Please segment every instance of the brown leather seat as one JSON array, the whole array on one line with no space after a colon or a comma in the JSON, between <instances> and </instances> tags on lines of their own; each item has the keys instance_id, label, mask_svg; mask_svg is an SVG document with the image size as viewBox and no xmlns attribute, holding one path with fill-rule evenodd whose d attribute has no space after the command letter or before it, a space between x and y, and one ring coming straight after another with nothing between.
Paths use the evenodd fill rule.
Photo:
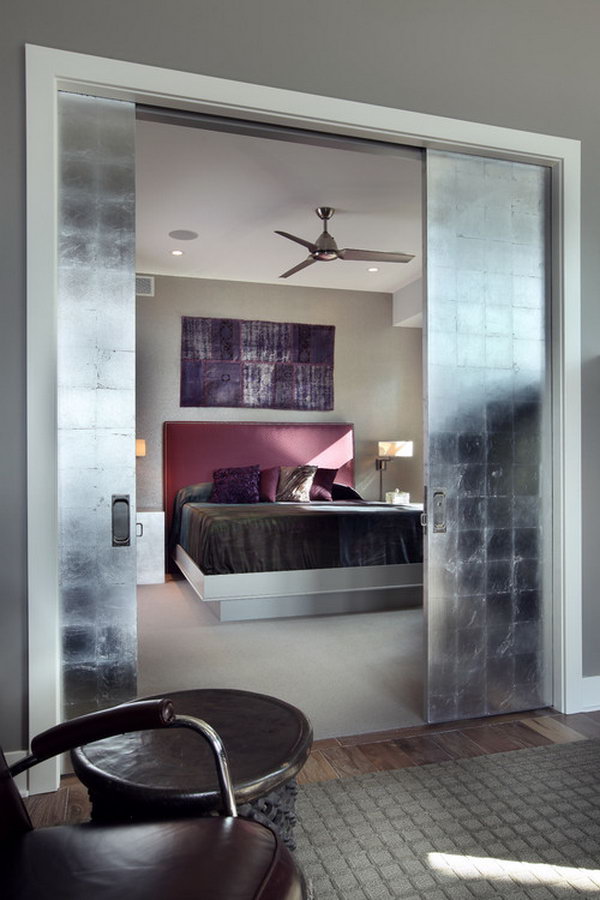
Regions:
<instances>
[{"instance_id":1,"label":"brown leather seat","mask_svg":"<svg viewBox=\"0 0 600 900\"><path fill-rule=\"evenodd\" d=\"M0 855L2 867L0 894L5 900L153 900L209 900L277 900L299 900L303 896L297 870L289 852L271 831L256 823L237 818L207 818L150 824L58 826L31 831Z\"/></svg>"},{"instance_id":2,"label":"brown leather seat","mask_svg":"<svg viewBox=\"0 0 600 900\"><path fill-rule=\"evenodd\" d=\"M231 815L217 817L112 825L82 824L33 830L27 812L15 787L11 772L0 751L0 896L6 900L172 900L301 900L306 896L304 880L291 854L276 835L261 824ZM105 712L71 722L52 730L52 736L38 745L45 753L28 758L32 763L50 755L46 750L64 749L65 743L81 742L86 720L92 723L92 739L116 729ZM156 715L171 714L166 700L149 702L146 723L140 709L141 704L135 704L136 727L167 727L174 720L158 722ZM119 707L121 718L125 707Z\"/></svg>"}]
</instances>

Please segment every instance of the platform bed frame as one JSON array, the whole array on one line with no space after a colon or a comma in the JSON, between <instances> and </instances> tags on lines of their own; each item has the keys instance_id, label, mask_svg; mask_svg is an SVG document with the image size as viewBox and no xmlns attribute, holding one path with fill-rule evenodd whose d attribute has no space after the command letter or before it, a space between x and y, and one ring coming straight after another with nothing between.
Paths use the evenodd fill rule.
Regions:
<instances>
[{"instance_id":1,"label":"platform bed frame","mask_svg":"<svg viewBox=\"0 0 600 900\"><path fill-rule=\"evenodd\" d=\"M352 567L215 575L205 575L184 549L177 544L173 560L201 600L223 621L374 611L415 607L422 604L422 564ZM164 476L165 506L169 524L176 490L189 484L211 480L213 470L219 467L259 463L264 468L274 465L294 465L308 462L339 470L338 481L352 486L354 481L353 463L354 446L352 425L336 423L274 423L166 422L164 428Z\"/></svg>"},{"instance_id":2,"label":"platform bed frame","mask_svg":"<svg viewBox=\"0 0 600 900\"><path fill-rule=\"evenodd\" d=\"M204 601L222 621L376 611L414 607L422 604L422 564L333 568L236 574L205 575L182 547L177 545L175 553L175 562L200 599Z\"/></svg>"}]
</instances>

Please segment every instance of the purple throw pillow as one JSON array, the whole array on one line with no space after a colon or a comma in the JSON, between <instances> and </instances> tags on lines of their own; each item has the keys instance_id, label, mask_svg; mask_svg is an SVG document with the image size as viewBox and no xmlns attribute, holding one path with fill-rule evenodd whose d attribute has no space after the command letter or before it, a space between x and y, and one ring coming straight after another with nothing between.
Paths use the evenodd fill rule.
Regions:
<instances>
[{"instance_id":1,"label":"purple throw pillow","mask_svg":"<svg viewBox=\"0 0 600 900\"><path fill-rule=\"evenodd\" d=\"M335 477L338 470L336 469L317 468L317 470L310 491L310 500L313 501L319 500L324 501L332 501L332 489Z\"/></svg>"},{"instance_id":2,"label":"purple throw pillow","mask_svg":"<svg viewBox=\"0 0 600 900\"><path fill-rule=\"evenodd\" d=\"M254 466L224 468L213 471L213 489L209 499L210 503L236 504L241 503L258 503L260 499L259 490L260 466Z\"/></svg>"},{"instance_id":3,"label":"purple throw pillow","mask_svg":"<svg viewBox=\"0 0 600 900\"><path fill-rule=\"evenodd\" d=\"M260 471L260 502L275 502L280 472L280 467L272 467Z\"/></svg>"}]
</instances>

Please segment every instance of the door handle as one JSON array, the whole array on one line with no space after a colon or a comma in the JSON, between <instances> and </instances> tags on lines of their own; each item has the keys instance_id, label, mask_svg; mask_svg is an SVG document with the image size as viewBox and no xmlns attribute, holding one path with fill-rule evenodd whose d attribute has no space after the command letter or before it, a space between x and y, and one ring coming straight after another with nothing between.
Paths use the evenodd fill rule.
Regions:
<instances>
[{"instance_id":1,"label":"door handle","mask_svg":"<svg viewBox=\"0 0 600 900\"><path fill-rule=\"evenodd\" d=\"M112 547L130 546L130 495L112 495Z\"/></svg>"},{"instance_id":2,"label":"door handle","mask_svg":"<svg viewBox=\"0 0 600 900\"><path fill-rule=\"evenodd\" d=\"M446 510L446 491L438 489L433 491L433 533L447 533Z\"/></svg>"}]
</instances>

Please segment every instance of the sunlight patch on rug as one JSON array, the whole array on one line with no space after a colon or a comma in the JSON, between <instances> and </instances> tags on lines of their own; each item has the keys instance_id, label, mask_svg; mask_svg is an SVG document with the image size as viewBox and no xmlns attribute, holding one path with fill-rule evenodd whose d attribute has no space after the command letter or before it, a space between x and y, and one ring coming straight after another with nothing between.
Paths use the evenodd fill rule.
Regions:
<instances>
[{"instance_id":1,"label":"sunlight patch on rug","mask_svg":"<svg viewBox=\"0 0 600 900\"><path fill-rule=\"evenodd\" d=\"M501 881L525 885L573 885L593 893L600 893L600 870L561 866L501 859L430 852L427 857L431 868L461 880L483 878L494 882Z\"/></svg>"}]
</instances>

